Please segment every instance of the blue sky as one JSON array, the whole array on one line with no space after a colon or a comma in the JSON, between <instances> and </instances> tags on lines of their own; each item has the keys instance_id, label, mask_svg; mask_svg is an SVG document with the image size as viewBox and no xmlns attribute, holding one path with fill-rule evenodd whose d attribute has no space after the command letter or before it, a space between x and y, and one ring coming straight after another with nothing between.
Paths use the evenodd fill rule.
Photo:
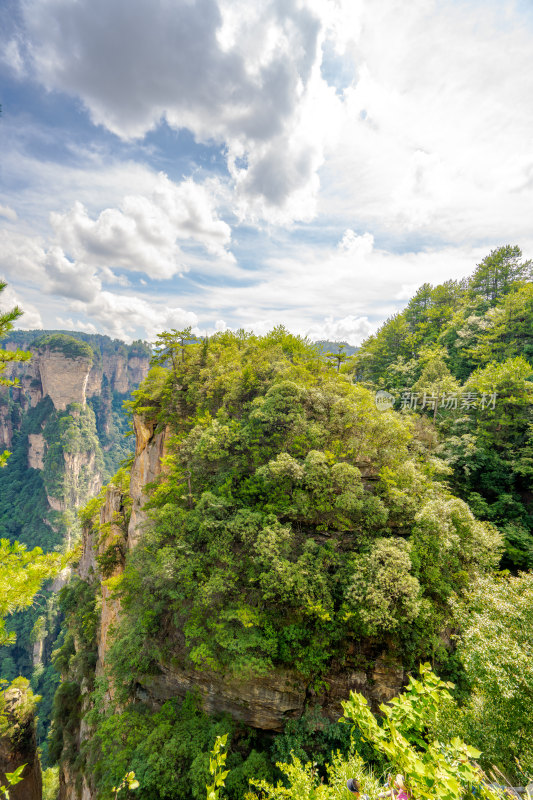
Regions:
<instances>
[{"instance_id":1,"label":"blue sky","mask_svg":"<svg viewBox=\"0 0 533 800\"><path fill-rule=\"evenodd\" d=\"M533 82L532 15L529 3L414 0L175 0L6 0L0 6L3 47L0 57L1 144L0 177L0 273L9 285L2 298L4 308L18 302L26 312L20 327L71 328L126 338L153 338L161 329L191 325L200 334L241 326L261 333L280 323L303 335L359 342L408 299L420 284L466 275L495 246L518 243L527 257L533 256Z\"/></svg>"}]
</instances>

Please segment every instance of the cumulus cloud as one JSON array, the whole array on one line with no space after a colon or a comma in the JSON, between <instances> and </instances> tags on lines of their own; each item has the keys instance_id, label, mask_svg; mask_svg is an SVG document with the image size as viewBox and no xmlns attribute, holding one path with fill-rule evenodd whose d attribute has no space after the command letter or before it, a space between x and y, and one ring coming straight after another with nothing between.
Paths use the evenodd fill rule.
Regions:
<instances>
[{"instance_id":1,"label":"cumulus cloud","mask_svg":"<svg viewBox=\"0 0 533 800\"><path fill-rule=\"evenodd\" d=\"M217 218L213 201L207 189L189 179L175 185L165 174L160 174L150 196L130 195L125 197L118 208L105 208L95 220L91 218L86 208L79 201L65 214L52 213L50 218L57 243L73 260L93 267L116 268L142 272L156 279L164 279L187 270L186 260L177 241L192 240L205 246L212 254L234 260L224 247L230 242L231 231L227 223Z\"/></svg>"},{"instance_id":2,"label":"cumulus cloud","mask_svg":"<svg viewBox=\"0 0 533 800\"><path fill-rule=\"evenodd\" d=\"M10 279L21 279L42 286L46 278L45 266L46 256L43 240L39 237L29 235L21 232L4 229L0 229L0 273Z\"/></svg>"},{"instance_id":3,"label":"cumulus cloud","mask_svg":"<svg viewBox=\"0 0 533 800\"><path fill-rule=\"evenodd\" d=\"M95 298L102 286L101 281L91 268L79 261L74 262L68 259L59 247L54 246L45 254L44 264L47 280L43 287L49 294L57 294L67 298L89 301Z\"/></svg>"},{"instance_id":4,"label":"cumulus cloud","mask_svg":"<svg viewBox=\"0 0 533 800\"><path fill-rule=\"evenodd\" d=\"M349 315L341 319L335 319L331 316L313 325L306 331L306 335L311 339L316 341L322 339L333 341L344 341L352 345L359 345L369 334L376 327L369 322L367 317L358 317L353 315Z\"/></svg>"},{"instance_id":5,"label":"cumulus cloud","mask_svg":"<svg viewBox=\"0 0 533 800\"><path fill-rule=\"evenodd\" d=\"M17 328L29 330L29 329L42 328L42 320L39 310L30 302L21 297L11 286L7 286L0 295L0 313L4 313L12 309L16 306L22 309L23 314L16 323Z\"/></svg>"},{"instance_id":6,"label":"cumulus cloud","mask_svg":"<svg viewBox=\"0 0 533 800\"><path fill-rule=\"evenodd\" d=\"M306 0L300 3L271 0L255 4L239 0L199 0L172 4L154 0L90 0L73 3L64 0L28 0L23 5L27 51L36 76L48 89L65 91L82 98L94 121L126 139L143 136L165 119L173 129L189 128L200 142L215 141L226 144L229 165L238 179L241 213L249 200L252 214L271 212L278 217L309 217L314 211L305 193L315 196L318 186L317 173L340 101L320 76L321 46L324 36L323 3Z\"/></svg>"},{"instance_id":7,"label":"cumulus cloud","mask_svg":"<svg viewBox=\"0 0 533 800\"><path fill-rule=\"evenodd\" d=\"M152 279L167 279L187 271L190 263L203 264L205 270L214 269L235 271L234 257L227 249L231 239L231 228L217 216L215 197L218 185L214 180L202 186L189 179L177 184L161 173L156 177L149 194L125 196L118 207L104 209L94 218L79 201L67 212L49 214L52 232L49 238L7 229L0 232L0 268L8 276L39 284L43 292L91 303L105 284L130 285L125 274L115 274L114 270L144 273ZM182 251L180 242L198 246L206 253L204 257Z\"/></svg>"},{"instance_id":8,"label":"cumulus cloud","mask_svg":"<svg viewBox=\"0 0 533 800\"><path fill-rule=\"evenodd\" d=\"M291 1L203 0L170 4L160 0L78 0L27 0L23 4L24 30L7 45L14 63L24 59L47 89L66 91L82 99L94 122L126 139L141 137L165 120L173 129L189 129L198 141L223 143L235 191L233 201L238 217L253 221L263 218L279 224L312 219L318 212L351 214L370 228L417 232L463 241L501 231L514 240L524 234L523 206L533 200L533 163L530 145L533 56L522 4L488 4L475 0L439 4L434 0L374 2L370 0L311 0Z\"/></svg>"},{"instance_id":9,"label":"cumulus cloud","mask_svg":"<svg viewBox=\"0 0 533 800\"><path fill-rule=\"evenodd\" d=\"M96 329L111 336L129 341L136 336L136 332L142 330L146 339L153 340L163 330L171 328L181 329L190 326L198 333L198 318L196 314L177 307L153 301L151 302L137 296L123 295L103 291L91 302L86 304L76 300L70 304L71 310L86 315L96 323Z\"/></svg>"}]
</instances>

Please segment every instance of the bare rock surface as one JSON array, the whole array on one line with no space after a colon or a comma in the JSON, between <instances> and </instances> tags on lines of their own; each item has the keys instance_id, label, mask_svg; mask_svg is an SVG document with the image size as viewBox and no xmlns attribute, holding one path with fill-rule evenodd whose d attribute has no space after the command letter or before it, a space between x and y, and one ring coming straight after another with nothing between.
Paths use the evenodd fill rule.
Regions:
<instances>
[{"instance_id":1,"label":"bare rock surface","mask_svg":"<svg viewBox=\"0 0 533 800\"><path fill-rule=\"evenodd\" d=\"M7 405L0 405L0 451L11 448L13 433L13 425L9 406Z\"/></svg>"},{"instance_id":2,"label":"bare rock surface","mask_svg":"<svg viewBox=\"0 0 533 800\"><path fill-rule=\"evenodd\" d=\"M296 675L287 671L272 671L265 676L246 679L220 673L170 668L164 668L162 674L151 679L146 688L149 698L158 705L173 697L184 697L186 693L194 689L200 692L204 711L211 714L225 712L248 725L265 730L280 731L287 720L300 717L304 709L306 694L306 688Z\"/></svg>"},{"instance_id":3,"label":"bare rock surface","mask_svg":"<svg viewBox=\"0 0 533 800\"><path fill-rule=\"evenodd\" d=\"M51 398L56 410L64 411L70 403L75 402L85 406L86 398L86 390L91 364L88 359L80 358L67 358L60 352L44 348L39 352L38 361L43 393Z\"/></svg>"},{"instance_id":4,"label":"bare rock surface","mask_svg":"<svg viewBox=\"0 0 533 800\"><path fill-rule=\"evenodd\" d=\"M108 523L106 529L100 536L96 548L98 553L103 553L107 547L114 543L125 541L125 533L119 526L116 521L119 517L122 503L122 494L119 489L111 485L107 489L105 501L100 513L100 524ZM120 609L120 603L118 599L114 598L112 592L104 580L101 584L101 611L100 624L97 634L98 658L96 669L97 675L102 674L105 657L108 647L108 636L110 629L117 619ZM122 571L122 565L118 564L108 577L118 574Z\"/></svg>"},{"instance_id":5,"label":"bare rock surface","mask_svg":"<svg viewBox=\"0 0 533 800\"><path fill-rule=\"evenodd\" d=\"M28 436L28 467L41 470L45 467L44 466L45 442L43 434L30 434Z\"/></svg>"},{"instance_id":6,"label":"bare rock surface","mask_svg":"<svg viewBox=\"0 0 533 800\"><path fill-rule=\"evenodd\" d=\"M136 450L130 478L130 495L132 499L132 509L128 531L128 549L133 548L138 542L148 518L143 508L148 498L146 486L155 480L160 475L163 468L163 461L168 443L169 433L168 429L155 433L153 424L148 423L138 416L134 416L134 427L136 438Z\"/></svg>"}]
</instances>

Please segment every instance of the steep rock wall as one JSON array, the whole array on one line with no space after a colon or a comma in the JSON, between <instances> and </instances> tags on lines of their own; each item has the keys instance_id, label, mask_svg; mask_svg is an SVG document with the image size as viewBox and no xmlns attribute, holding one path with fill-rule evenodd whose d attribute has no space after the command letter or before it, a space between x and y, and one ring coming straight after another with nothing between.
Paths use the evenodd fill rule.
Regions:
<instances>
[{"instance_id":1,"label":"steep rock wall","mask_svg":"<svg viewBox=\"0 0 533 800\"><path fill-rule=\"evenodd\" d=\"M28 466L32 468L42 470L44 466L45 442L43 434L28 434Z\"/></svg>"},{"instance_id":2,"label":"steep rock wall","mask_svg":"<svg viewBox=\"0 0 533 800\"><path fill-rule=\"evenodd\" d=\"M11 800L42 800L42 782L41 769L37 749L35 726L35 717L33 711L25 711L25 693L23 688L11 687L4 692L5 707L4 711L7 721L8 729L5 734L0 740L0 777L2 785L6 784L5 774L13 772L22 764L26 764L23 774L23 780L9 790Z\"/></svg>"},{"instance_id":3,"label":"steep rock wall","mask_svg":"<svg viewBox=\"0 0 533 800\"><path fill-rule=\"evenodd\" d=\"M40 373L43 395L47 395L51 398L56 410L64 411L70 403L78 403L85 406L86 398L86 390L91 364L88 359L80 358L68 358L60 352L45 348L40 350L37 359Z\"/></svg>"},{"instance_id":4,"label":"steep rock wall","mask_svg":"<svg viewBox=\"0 0 533 800\"><path fill-rule=\"evenodd\" d=\"M13 425L11 417L11 411L7 402L0 404L0 451L11 448L13 433ZM4 399L6 393L2 393L2 399Z\"/></svg>"},{"instance_id":5,"label":"steep rock wall","mask_svg":"<svg viewBox=\"0 0 533 800\"><path fill-rule=\"evenodd\" d=\"M11 379L17 378L19 385L11 389L11 398L25 408L29 406L34 407L47 393L52 399L56 409L63 410L69 402L84 402L86 398L99 396L106 384L113 393L126 394L135 389L146 376L149 366L149 354L140 355L136 352L130 352L127 345L122 345L117 352L104 352L99 356L97 352L94 362L90 364L87 376L85 376L86 368L81 363L85 359L65 357L59 350L51 350L46 347L34 349L31 343L22 345L12 341L6 341L5 350L14 351L18 348L32 350L33 356L31 360L26 362L11 362L6 365L5 376ZM35 339L45 332L35 330ZM62 379L61 375L66 377L66 384ZM98 341L94 345L98 350Z\"/></svg>"},{"instance_id":6,"label":"steep rock wall","mask_svg":"<svg viewBox=\"0 0 533 800\"><path fill-rule=\"evenodd\" d=\"M147 374L149 358L136 355L110 354L104 353L99 361L94 363L89 374L86 392L88 397L101 394L104 378L112 391L125 394L137 387Z\"/></svg>"}]
</instances>

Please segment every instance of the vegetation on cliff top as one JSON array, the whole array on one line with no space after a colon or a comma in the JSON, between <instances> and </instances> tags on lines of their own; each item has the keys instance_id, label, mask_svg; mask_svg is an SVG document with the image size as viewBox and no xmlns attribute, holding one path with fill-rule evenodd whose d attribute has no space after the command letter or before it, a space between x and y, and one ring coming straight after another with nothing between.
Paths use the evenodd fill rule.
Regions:
<instances>
[{"instance_id":1,"label":"vegetation on cliff top","mask_svg":"<svg viewBox=\"0 0 533 800\"><path fill-rule=\"evenodd\" d=\"M129 345L118 339L111 339L108 335L98 334L90 334L79 331L44 330L17 330L9 333L5 341L26 349L32 347L42 338L59 335L67 336L80 342L89 344L95 354L97 361L104 356L115 356L151 358L152 349L146 341L136 340Z\"/></svg>"},{"instance_id":2,"label":"vegetation on cliff top","mask_svg":"<svg viewBox=\"0 0 533 800\"><path fill-rule=\"evenodd\" d=\"M120 586L123 614L110 659L125 689L163 660L251 675L279 667L295 668L310 683L322 680L334 664L357 666L357 656L348 656L348 640L365 642L358 659L375 657L377 650L395 649L407 665L424 656L445 655L439 635L449 615L448 598L461 594L472 579L499 560L499 537L494 528L475 519L465 504L452 496L435 472L439 461L426 451L422 436L410 418L377 410L372 395L329 367L313 345L278 328L265 337L224 332L203 343L183 345L177 335L156 358L173 366L169 369L157 364L136 394L132 409L173 432L164 473L150 499L153 523L131 555ZM169 628L179 632L180 647L170 643Z\"/></svg>"},{"instance_id":3,"label":"vegetation on cliff top","mask_svg":"<svg viewBox=\"0 0 533 800\"><path fill-rule=\"evenodd\" d=\"M94 352L90 345L69 335L58 333L43 336L39 338L32 343L34 348L42 349L46 349L62 353L66 358L73 359L83 358L92 363L94 356Z\"/></svg>"}]
</instances>

